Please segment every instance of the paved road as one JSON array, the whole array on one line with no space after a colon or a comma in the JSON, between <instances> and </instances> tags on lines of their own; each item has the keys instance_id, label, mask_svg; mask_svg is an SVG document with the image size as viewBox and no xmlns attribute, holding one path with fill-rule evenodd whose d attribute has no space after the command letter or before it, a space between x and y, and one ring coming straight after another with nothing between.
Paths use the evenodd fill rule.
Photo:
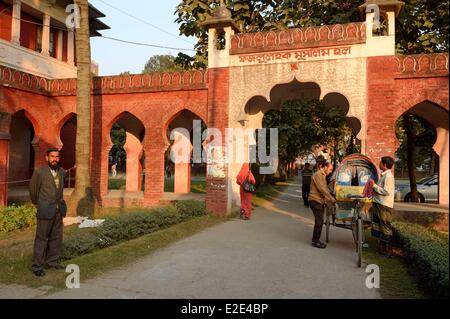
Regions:
<instances>
[{"instance_id":1,"label":"paved road","mask_svg":"<svg viewBox=\"0 0 450 319\"><path fill-rule=\"evenodd\" d=\"M298 185L291 185L280 197L264 207L256 208L253 221L233 220L219 225L176 243L130 265L107 273L95 279L81 283L81 288L77 290L66 290L50 296L52 298L205 298L380 298L378 291L367 289L365 285L366 274L363 269L357 269L351 232L344 230L332 229L332 241L327 250L320 250L310 246L312 230L312 213L301 205L301 197Z\"/></svg>"}]
</instances>

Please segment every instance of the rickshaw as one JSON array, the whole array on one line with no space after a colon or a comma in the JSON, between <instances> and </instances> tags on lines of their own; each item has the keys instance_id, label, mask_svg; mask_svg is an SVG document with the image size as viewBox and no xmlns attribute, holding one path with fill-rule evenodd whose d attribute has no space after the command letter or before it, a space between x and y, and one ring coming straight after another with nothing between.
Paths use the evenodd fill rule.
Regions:
<instances>
[{"instance_id":1,"label":"rickshaw","mask_svg":"<svg viewBox=\"0 0 450 319\"><path fill-rule=\"evenodd\" d=\"M343 159L341 163L332 175L331 181L332 191L337 201L335 207L326 209L325 223L326 225L326 241L329 242L330 226L352 230L353 237L356 247L358 268L362 266L362 251L364 243L364 230L370 227L371 221L369 214L369 210L372 204L371 196L372 192L366 186L372 178L377 184L379 177L379 172L377 166L366 156L359 154L353 154Z\"/></svg>"}]
</instances>

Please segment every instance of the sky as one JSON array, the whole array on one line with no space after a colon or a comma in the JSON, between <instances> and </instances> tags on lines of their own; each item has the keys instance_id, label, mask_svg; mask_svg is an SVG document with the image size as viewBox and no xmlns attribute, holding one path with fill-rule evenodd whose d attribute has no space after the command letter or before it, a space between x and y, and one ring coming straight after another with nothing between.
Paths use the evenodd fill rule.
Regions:
<instances>
[{"instance_id":1,"label":"sky","mask_svg":"<svg viewBox=\"0 0 450 319\"><path fill-rule=\"evenodd\" d=\"M174 14L176 6L183 0L90 0L90 3L107 16L100 19L112 29L99 31L102 35L123 40L177 48L193 49L197 38L179 36L179 25L173 21L177 18ZM177 55L180 50L163 49L140 46L117 42L105 38L95 37L91 40L92 59L99 64L100 75L114 75L129 71L133 73L141 73L146 63L151 56L159 54L168 54ZM194 51L183 51L187 54L194 55ZM128 14L145 21L139 21L126 14ZM111 7L115 7L127 13L123 13ZM150 26L149 24L156 26L157 28Z\"/></svg>"}]
</instances>

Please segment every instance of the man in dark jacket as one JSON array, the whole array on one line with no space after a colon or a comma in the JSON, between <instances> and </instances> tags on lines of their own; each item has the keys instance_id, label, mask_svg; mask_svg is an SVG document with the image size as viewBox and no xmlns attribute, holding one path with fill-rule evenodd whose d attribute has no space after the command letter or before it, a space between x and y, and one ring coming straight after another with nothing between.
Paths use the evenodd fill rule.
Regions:
<instances>
[{"instance_id":1,"label":"man in dark jacket","mask_svg":"<svg viewBox=\"0 0 450 319\"><path fill-rule=\"evenodd\" d=\"M60 156L59 150L53 147L47 151L46 159L49 164L34 171L30 185L30 195L32 203L37 207L37 225L32 266L32 270L37 277L45 276L44 267L59 269L66 269L59 263L59 259L63 236L63 219L66 215L67 211L67 207L63 197L65 171L59 166Z\"/></svg>"}]
</instances>

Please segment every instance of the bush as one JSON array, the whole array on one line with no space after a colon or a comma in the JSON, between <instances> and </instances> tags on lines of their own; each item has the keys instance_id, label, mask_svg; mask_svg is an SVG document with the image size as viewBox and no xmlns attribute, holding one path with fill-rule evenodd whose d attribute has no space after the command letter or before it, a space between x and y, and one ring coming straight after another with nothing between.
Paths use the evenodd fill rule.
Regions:
<instances>
[{"instance_id":1,"label":"bush","mask_svg":"<svg viewBox=\"0 0 450 319\"><path fill-rule=\"evenodd\" d=\"M125 241L131 240L157 231L188 220L192 218L206 215L205 203L196 201L187 201L183 202L178 202L174 205L161 208L156 208L146 212L131 213L110 218L105 221L100 227L96 228L93 232L82 237L73 237L63 242L63 246L61 258L65 260L89 253L97 249L105 248L119 243Z\"/></svg>"},{"instance_id":2,"label":"bush","mask_svg":"<svg viewBox=\"0 0 450 319\"><path fill-rule=\"evenodd\" d=\"M418 225L397 222L393 224L396 230L395 233L397 240L402 246L406 254L407 261L413 275L421 286L428 291L430 295L436 298L449 298L449 264L448 235L443 234L431 229Z\"/></svg>"},{"instance_id":3,"label":"bush","mask_svg":"<svg viewBox=\"0 0 450 319\"><path fill-rule=\"evenodd\" d=\"M4 208L0 208L0 233L6 233L32 227L36 225L36 208L29 206L21 206L14 205Z\"/></svg>"}]
</instances>

